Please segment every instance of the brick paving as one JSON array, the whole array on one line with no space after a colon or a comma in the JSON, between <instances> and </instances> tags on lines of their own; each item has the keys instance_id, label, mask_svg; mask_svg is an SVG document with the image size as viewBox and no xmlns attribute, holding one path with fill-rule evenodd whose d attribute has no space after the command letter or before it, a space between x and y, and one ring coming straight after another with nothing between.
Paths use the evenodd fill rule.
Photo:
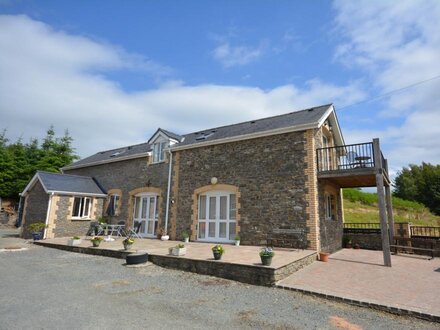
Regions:
<instances>
[{"instance_id":1,"label":"brick paving","mask_svg":"<svg viewBox=\"0 0 440 330\"><path fill-rule=\"evenodd\" d=\"M440 258L430 260L426 257L416 256L392 256L392 267L384 267L382 251L344 249L331 255L328 263L316 262L278 282L277 286L291 289L336 297L372 305L375 304L380 305L391 311L398 312L397 309L415 312L433 316L433 319L440 320Z\"/></svg>"}]
</instances>

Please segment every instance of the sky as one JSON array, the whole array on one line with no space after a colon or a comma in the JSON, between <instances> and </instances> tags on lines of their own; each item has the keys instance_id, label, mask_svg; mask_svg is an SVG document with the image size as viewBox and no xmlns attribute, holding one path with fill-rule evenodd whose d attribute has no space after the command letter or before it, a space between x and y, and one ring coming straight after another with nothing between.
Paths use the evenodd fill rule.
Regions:
<instances>
[{"instance_id":1,"label":"sky","mask_svg":"<svg viewBox=\"0 0 440 330\"><path fill-rule=\"evenodd\" d=\"M51 124L59 136L68 128L78 156L85 157L100 151L145 142L160 127L180 134L280 114L329 103L334 103L346 144L368 142L379 137L392 174L411 163L440 163L440 63L440 1L315 1L264 1L258 0L188 1L90 1L0 0L0 129L6 129L10 140L37 138L42 139Z\"/></svg>"}]
</instances>

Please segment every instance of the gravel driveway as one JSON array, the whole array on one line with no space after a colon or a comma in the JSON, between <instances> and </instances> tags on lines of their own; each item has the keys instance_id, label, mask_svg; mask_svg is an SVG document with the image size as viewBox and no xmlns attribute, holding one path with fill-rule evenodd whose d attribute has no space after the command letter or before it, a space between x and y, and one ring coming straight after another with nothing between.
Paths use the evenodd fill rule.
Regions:
<instances>
[{"instance_id":1,"label":"gravel driveway","mask_svg":"<svg viewBox=\"0 0 440 330\"><path fill-rule=\"evenodd\" d=\"M439 329L439 325L421 320L396 316L363 308L350 306L279 289L253 286L217 278L161 268L154 265L141 268L130 268L123 266L124 260L79 254L41 247L32 246L28 251L0 252L0 329L139 329L143 328L194 329L268 328L279 329Z\"/></svg>"}]
</instances>

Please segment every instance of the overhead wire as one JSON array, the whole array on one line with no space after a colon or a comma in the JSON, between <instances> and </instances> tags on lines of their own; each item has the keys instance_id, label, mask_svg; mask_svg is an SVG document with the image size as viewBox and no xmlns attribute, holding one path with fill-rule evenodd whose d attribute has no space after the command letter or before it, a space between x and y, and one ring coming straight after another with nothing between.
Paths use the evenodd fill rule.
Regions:
<instances>
[{"instance_id":1,"label":"overhead wire","mask_svg":"<svg viewBox=\"0 0 440 330\"><path fill-rule=\"evenodd\" d=\"M405 86L398 89L392 90L383 94L373 97L363 101L357 102L338 108L339 111L343 109L361 104L372 102L377 100L402 91L422 84L435 80L440 78L440 75L438 75L433 77Z\"/></svg>"}]
</instances>

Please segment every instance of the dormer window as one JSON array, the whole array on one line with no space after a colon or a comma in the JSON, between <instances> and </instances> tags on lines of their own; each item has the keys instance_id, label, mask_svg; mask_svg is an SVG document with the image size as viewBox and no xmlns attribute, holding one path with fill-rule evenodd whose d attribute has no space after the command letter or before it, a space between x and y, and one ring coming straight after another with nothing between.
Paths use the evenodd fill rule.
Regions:
<instances>
[{"instance_id":1,"label":"dormer window","mask_svg":"<svg viewBox=\"0 0 440 330\"><path fill-rule=\"evenodd\" d=\"M153 144L153 163L163 162L165 159L165 155L164 150L167 146L167 142L166 141L164 142L160 142Z\"/></svg>"}]
</instances>

